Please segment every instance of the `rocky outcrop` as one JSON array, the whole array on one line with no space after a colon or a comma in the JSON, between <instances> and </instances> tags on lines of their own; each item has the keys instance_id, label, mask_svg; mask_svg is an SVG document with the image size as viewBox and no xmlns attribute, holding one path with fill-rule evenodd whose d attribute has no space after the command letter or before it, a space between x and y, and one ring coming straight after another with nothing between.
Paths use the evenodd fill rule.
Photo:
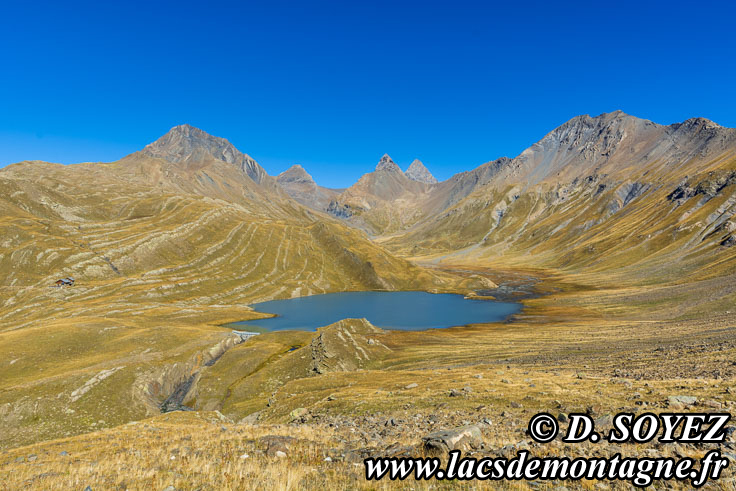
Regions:
<instances>
[{"instance_id":1,"label":"rocky outcrop","mask_svg":"<svg viewBox=\"0 0 736 491\"><path fill-rule=\"evenodd\" d=\"M701 196L707 201L719 195L723 189L736 183L736 171L728 172L710 172L706 177L694 184L688 181L686 181L677 186L667 197L671 201L682 204L690 198L697 196Z\"/></svg>"},{"instance_id":2,"label":"rocky outcrop","mask_svg":"<svg viewBox=\"0 0 736 491\"><path fill-rule=\"evenodd\" d=\"M348 204L344 204L339 202L335 200L329 202L326 212L338 218L346 219L352 217L354 213L353 208Z\"/></svg>"},{"instance_id":3,"label":"rocky outcrop","mask_svg":"<svg viewBox=\"0 0 736 491\"><path fill-rule=\"evenodd\" d=\"M482 441L482 433L479 425L470 425L464 427L453 429L437 431L426 436L422 439L423 445L427 453L435 455L447 455L448 452L454 450L466 451L479 448Z\"/></svg>"},{"instance_id":4,"label":"rocky outcrop","mask_svg":"<svg viewBox=\"0 0 736 491\"><path fill-rule=\"evenodd\" d=\"M378 340L384 331L374 326L365 319L344 319L334 324L320 329L318 334L313 338L309 348L312 356L310 371L316 374L321 374L338 371L350 371L363 368L366 364L391 351Z\"/></svg>"},{"instance_id":5,"label":"rocky outcrop","mask_svg":"<svg viewBox=\"0 0 736 491\"><path fill-rule=\"evenodd\" d=\"M201 371L218 359L230 348L243 342L242 338L236 334L230 333L227 337L208 349L197 354L185 362L179 362L152 370L139 376L136 380L133 387L134 398L143 404L151 414L189 408L183 406L186 397L195 386Z\"/></svg>"},{"instance_id":6,"label":"rocky outcrop","mask_svg":"<svg viewBox=\"0 0 736 491\"><path fill-rule=\"evenodd\" d=\"M111 376L116 372L126 367L121 366L119 367L111 368L100 372L90 379L82 386L75 390L71 393L70 398L71 402L75 402L83 396L90 390L107 378Z\"/></svg>"}]
</instances>

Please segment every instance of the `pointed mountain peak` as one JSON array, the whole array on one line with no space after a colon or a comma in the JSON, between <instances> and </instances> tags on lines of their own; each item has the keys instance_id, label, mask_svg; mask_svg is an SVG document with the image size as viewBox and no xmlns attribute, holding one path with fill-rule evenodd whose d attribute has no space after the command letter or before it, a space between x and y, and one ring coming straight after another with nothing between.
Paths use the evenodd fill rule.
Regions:
<instances>
[{"instance_id":1,"label":"pointed mountain peak","mask_svg":"<svg viewBox=\"0 0 736 491\"><path fill-rule=\"evenodd\" d=\"M214 160L218 160L238 166L256 182L260 183L266 174L265 170L250 157L236 149L227 139L214 136L200 129L187 124L183 124L174 127L157 140L147 145L141 152L150 157L163 159L175 163L189 164Z\"/></svg>"},{"instance_id":2,"label":"pointed mountain peak","mask_svg":"<svg viewBox=\"0 0 736 491\"><path fill-rule=\"evenodd\" d=\"M172 128L163 136L146 146L143 151L151 156L164 159L173 162L189 162L195 159L204 157L208 155L232 164L239 157L243 155L226 139L214 136L200 129L187 124L182 124Z\"/></svg>"},{"instance_id":3,"label":"pointed mountain peak","mask_svg":"<svg viewBox=\"0 0 736 491\"><path fill-rule=\"evenodd\" d=\"M281 173L277 176L277 180L279 183L296 182L303 182L314 183L314 180L310 174L299 164L295 164L285 171Z\"/></svg>"},{"instance_id":4,"label":"pointed mountain peak","mask_svg":"<svg viewBox=\"0 0 736 491\"><path fill-rule=\"evenodd\" d=\"M376 171L385 170L397 172L401 172L401 171L397 164L395 164L388 154L384 154L379 162L376 167Z\"/></svg>"},{"instance_id":5,"label":"pointed mountain peak","mask_svg":"<svg viewBox=\"0 0 736 491\"><path fill-rule=\"evenodd\" d=\"M412 180L431 184L439 182L429 171L419 159L415 159L411 164L405 173L406 177Z\"/></svg>"}]
</instances>

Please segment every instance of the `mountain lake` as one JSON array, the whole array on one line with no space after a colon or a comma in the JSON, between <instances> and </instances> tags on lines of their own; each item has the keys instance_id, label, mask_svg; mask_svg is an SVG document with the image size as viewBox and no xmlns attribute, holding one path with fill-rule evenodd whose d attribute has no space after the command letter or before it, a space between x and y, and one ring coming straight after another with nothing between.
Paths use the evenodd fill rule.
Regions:
<instances>
[{"instance_id":1,"label":"mountain lake","mask_svg":"<svg viewBox=\"0 0 736 491\"><path fill-rule=\"evenodd\" d=\"M275 317L231 323L228 327L258 332L289 330L299 330L312 331L346 318L365 318L375 326L386 329L418 331L422 330L503 321L521 310L522 305L517 303L465 298L457 294L434 294L417 291L383 292L367 291L363 292L347 292L324 294L263 302L250 305L258 312L275 314Z\"/></svg>"}]
</instances>

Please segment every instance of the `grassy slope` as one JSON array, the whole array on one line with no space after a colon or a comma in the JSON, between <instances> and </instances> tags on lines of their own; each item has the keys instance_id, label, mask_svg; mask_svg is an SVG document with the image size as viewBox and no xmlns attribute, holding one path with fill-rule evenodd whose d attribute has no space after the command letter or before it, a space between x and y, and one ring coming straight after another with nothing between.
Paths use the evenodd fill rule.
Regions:
<instances>
[{"instance_id":1,"label":"grassy slope","mask_svg":"<svg viewBox=\"0 0 736 491\"><path fill-rule=\"evenodd\" d=\"M131 169L110 164L87 164L69 167L32 163L13 166L0 173L0 235L3 244L0 253L0 351L5 355L0 363L0 412L7 423L0 431L0 443L8 446L115 425L150 414L153 408L140 400L152 391L159 402L174 385L202 367L202 354L229 336L221 323L255 317L246 304L269 299L336 291L374 289L441 289L463 287L457 278L425 271L369 242L361 233L331 220L324 220L276 194L266 201L253 194L233 202L211 197L181 192L167 183L164 190L148 187L127 176ZM106 370L118 369L73 402L72 393ZM72 275L77 280L74 288L49 288L55 279ZM98 183L90 189L86 182Z\"/></svg>"}]
</instances>

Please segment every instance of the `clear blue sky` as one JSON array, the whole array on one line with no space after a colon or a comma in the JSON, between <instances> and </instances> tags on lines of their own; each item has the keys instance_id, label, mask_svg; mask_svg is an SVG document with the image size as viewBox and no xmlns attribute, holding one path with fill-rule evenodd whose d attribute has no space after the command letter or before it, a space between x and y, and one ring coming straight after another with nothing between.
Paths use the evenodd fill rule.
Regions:
<instances>
[{"instance_id":1,"label":"clear blue sky","mask_svg":"<svg viewBox=\"0 0 736 491\"><path fill-rule=\"evenodd\" d=\"M734 1L708 2L466 2L457 0L441 2L183 2L3 2L0 18L0 166L29 158L66 163L116 160L157 138L172 126L186 122L228 139L274 174L300 162L322 185L346 186L371 169L386 151L404 168L418 157L441 179L504 155L513 157L555 127L577 114L597 114L617 109L665 124L701 115L726 126L736 126L736 7Z\"/></svg>"}]
</instances>

